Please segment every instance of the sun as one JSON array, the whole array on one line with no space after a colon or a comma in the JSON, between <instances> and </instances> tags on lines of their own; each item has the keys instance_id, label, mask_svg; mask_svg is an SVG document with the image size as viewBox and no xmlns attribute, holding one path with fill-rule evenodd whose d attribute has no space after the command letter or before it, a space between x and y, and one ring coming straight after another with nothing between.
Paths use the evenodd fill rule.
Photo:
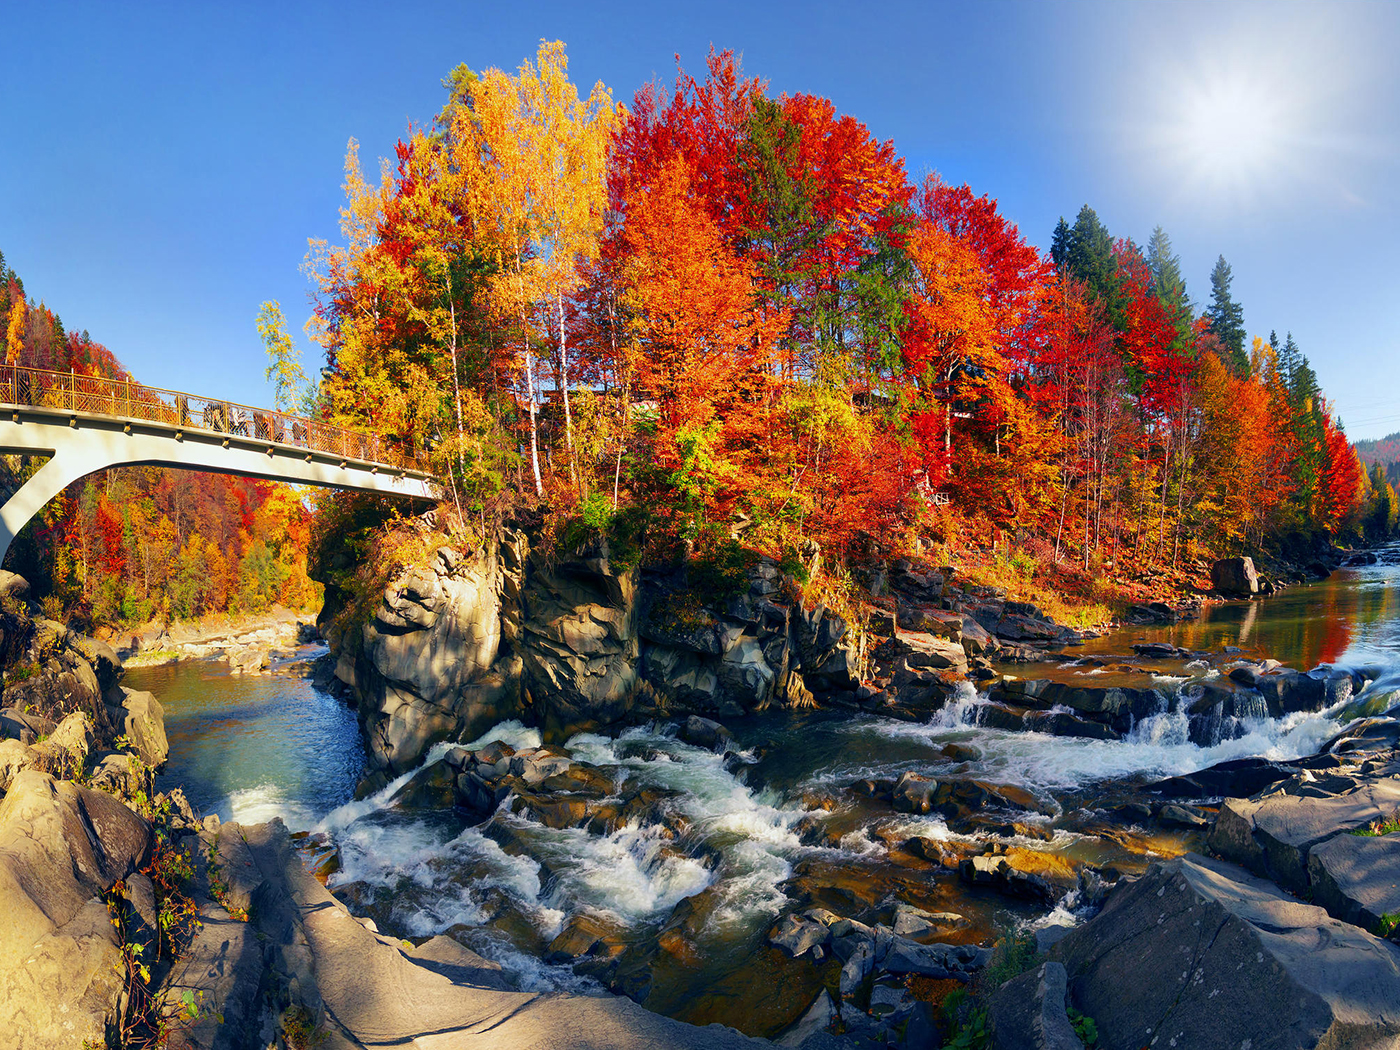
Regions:
<instances>
[{"instance_id":1,"label":"sun","mask_svg":"<svg viewBox=\"0 0 1400 1050\"><path fill-rule=\"evenodd\" d=\"M1287 161L1286 149L1289 132L1285 98L1267 88L1263 82L1241 73L1210 73L1195 83L1184 85L1178 100L1179 112L1169 131L1177 154L1194 183L1230 193L1251 190L1270 180Z\"/></svg>"}]
</instances>

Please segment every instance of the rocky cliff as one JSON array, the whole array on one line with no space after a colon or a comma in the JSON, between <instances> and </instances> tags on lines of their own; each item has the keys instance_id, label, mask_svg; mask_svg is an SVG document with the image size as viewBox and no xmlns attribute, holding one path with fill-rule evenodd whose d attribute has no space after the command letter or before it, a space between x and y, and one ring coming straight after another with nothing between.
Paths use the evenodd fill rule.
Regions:
<instances>
[{"instance_id":1,"label":"rocky cliff","mask_svg":"<svg viewBox=\"0 0 1400 1050\"><path fill-rule=\"evenodd\" d=\"M354 696L373 767L388 775L411 769L437 741L468 742L502 719L518 718L541 727L549 741L646 717L698 714L732 717L775 705L803 705L817 694L850 693L859 685L860 643L846 621L822 607L807 610L793 598L795 587L770 559L757 558L733 594L703 602L674 574L650 574L618 561L602 536L563 552L538 548L519 530L505 530L492 541L472 550L438 547L428 564L408 566L393 577L368 621L334 638L334 675Z\"/></svg>"}]
</instances>

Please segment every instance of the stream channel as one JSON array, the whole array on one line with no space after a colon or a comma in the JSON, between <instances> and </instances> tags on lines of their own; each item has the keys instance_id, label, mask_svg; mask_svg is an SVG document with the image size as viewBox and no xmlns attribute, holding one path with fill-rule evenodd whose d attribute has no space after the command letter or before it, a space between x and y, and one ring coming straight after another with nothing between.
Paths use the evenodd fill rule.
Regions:
<instances>
[{"instance_id":1,"label":"stream channel","mask_svg":"<svg viewBox=\"0 0 1400 1050\"><path fill-rule=\"evenodd\" d=\"M1325 664L1380 668L1359 698L1400 687L1400 549L1382 550L1380 564L1340 571L1324 582L1291 588L1268 600L1208 605L1198 621L1170 626L1125 628L1072 650L1076 662L1002 668L1006 674L1153 687L1162 696L1162 713L1140 721L1121 742L994 730L976 725L984 700L969 687L925 725L854 712L774 713L734 722L738 759L682 743L671 726L633 727L615 738L585 733L565 743L571 755L632 782L681 792L669 800L690 830L677 840L661 825L629 824L605 835L578 828L552 829L502 809L486 824L452 810L406 811L389 802L407 775L363 801L351 797L365 758L352 710L309 684L306 661L325 650L310 647L267 676L230 676L220 662L196 661L128 671L126 685L153 691L164 705L171 755L161 786L181 785L198 811L251 824L280 816L301 839L308 861L357 914L373 917L382 931L417 940L448 931L503 966L521 988L598 990L586 968L548 962L550 941L578 914L595 918L632 946L647 943L648 1008L697 1023L720 1021L758 1035L815 993L821 979L764 944L772 919L795 900L818 902L842 913L894 898L931 912L956 912L967 920L938 939L986 944L1007 928L1071 920L1082 899L1073 879L1081 867L1139 873L1155 858L1201 847L1199 830L1132 826L1106 809L1133 786L1249 755L1285 759L1311 754L1338 729L1342 705L1320 712L1243 719L1219 744L1203 747L1190 742L1185 705L1193 681L1217 675L1233 660L1274 658L1302 670ZM1020 789L1023 811L986 815L986 826L904 813L848 789L866 778L893 778L905 771L974 779ZM989 839L1033 857L1063 895L1054 911L961 884L954 866L910 855L904 844L914 837L946 845L951 856L979 852ZM656 951L657 938L688 897L694 950ZM1130 655L1137 642L1166 642L1195 651L1193 659L1155 660ZM471 746L496 738L517 747L539 744L537 731L507 721Z\"/></svg>"}]
</instances>

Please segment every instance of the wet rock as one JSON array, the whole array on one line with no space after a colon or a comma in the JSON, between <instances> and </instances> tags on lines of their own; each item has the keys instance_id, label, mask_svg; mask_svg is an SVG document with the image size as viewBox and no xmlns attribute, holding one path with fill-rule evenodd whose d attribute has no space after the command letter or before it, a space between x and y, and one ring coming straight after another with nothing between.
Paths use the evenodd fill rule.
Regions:
<instances>
[{"instance_id":1,"label":"wet rock","mask_svg":"<svg viewBox=\"0 0 1400 1050\"><path fill-rule=\"evenodd\" d=\"M1373 717L1360 719L1349 724L1340 732L1323 745L1322 751L1341 755L1400 747L1400 719L1389 717Z\"/></svg>"},{"instance_id":2,"label":"wet rock","mask_svg":"<svg viewBox=\"0 0 1400 1050\"><path fill-rule=\"evenodd\" d=\"M1051 952L1067 969L1071 1002L1097 1023L1101 1044L1114 1049L1145 1046L1234 1047L1257 1044L1266 1033L1269 1048L1300 1050L1321 1046L1382 1046L1400 1038L1400 950L1289 896L1231 864L1190 855L1154 865L1144 876L1112 893L1102 913L1064 938Z\"/></svg>"},{"instance_id":3,"label":"wet rock","mask_svg":"<svg viewBox=\"0 0 1400 1050\"><path fill-rule=\"evenodd\" d=\"M625 929L617 924L586 913L576 913L568 919L560 933L549 945L545 958L546 962L557 964L570 962L587 957L616 959L625 949Z\"/></svg>"},{"instance_id":4,"label":"wet rock","mask_svg":"<svg viewBox=\"0 0 1400 1050\"><path fill-rule=\"evenodd\" d=\"M1308 854L1312 848L1331 838L1376 821L1389 820L1400 807L1400 781L1382 780L1345 794L1320 798L1277 795L1260 800L1226 799L1208 837L1208 847L1215 854L1271 878L1285 888L1301 894L1308 890Z\"/></svg>"},{"instance_id":5,"label":"wet rock","mask_svg":"<svg viewBox=\"0 0 1400 1050\"><path fill-rule=\"evenodd\" d=\"M695 746L711 750L720 750L732 743L734 739L733 735L726 727L715 721L691 714L681 726L677 734L680 739Z\"/></svg>"},{"instance_id":6,"label":"wet rock","mask_svg":"<svg viewBox=\"0 0 1400 1050\"><path fill-rule=\"evenodd\" d=\"M1276 672L1258 676L1255 686L1268 703L1271 715L1275 717L1290 713L1319 710L1328 704L1328 690L1325 682L1308 674L1285 669Z\"/></svg>"},{"instance_id":7,"label":"wet rock","mask_svg":"<svg viewBox=\"0 0 1400 1050\"><path fill-rule=\"evenodd\" d=\"M949 912L929 912L899 901L896 905L892 927L893 932L897 935L915 940L933 935L937 932L956 928L967 925L967 920L960 914Z\"/></svg>"},{"instance_id":8,"label":"wet rock","mask_svg":"<svg viewBox=\"0 0 1400 1050\"><path fill-rule=\"evenodd\" d=\"M790 957L797 958L823 946L830 940L830 933L827 926L817 921L805 918L792 913L787 913L768 932L768 942L786 952Z\"/></svg>"},{"instance_id":9,"label":"wet rock","mask_svg":"<svg viewBox=\"0 0 1400 1050\"><path fill-rule=\"evenodd\" d=\"M570 759L566 756L552 754L546 751L541 750L522 753L511 756L509 767L510 775L518 777L531 786L539 785L550 778L566 772L572 764Z\"/></svg>"},{"instance_id":10,"label":"wet rock","mask_svg":"<svg viewBox=\"0 0 1400 1050\"><path fill-rule=\"evenodd\" d=\"M1191 774L1171 778L1148 785L1147 790L1169 797L1203 799L1232 797L1241 798L1251 796L1270 785L1286 779L1295 774L1296 768L1261 758L1248 758L1223 762Z\"/></svg>"},{"instance_id":11,"label":"wet rock","mask_svg":"<svg viewBox=\"0 0 1400 1050\"><path fill-rule=\"evenodd\" d=\"M1222 594L1241 597L1249 597L1259 592L1259 580L1252 558L1248 557L1219 559L1211 565L1211 573L1212 587Z\"/></svg>"},{"instance_id":12,"label":"wet rock","mask_svg":"<svg viewBox=\"0 0 1400 1050\"><path fill-rule=\"evenodd\" d=\"M893 808L898 812L926 814L933 809L933 798L939 787L938 781L908 771L899 777L891 791Z\"/></svg>"},{"instance_id":13,"label":"wet rock","mask_svg":"<svg viewBox=\"0 0 1400 1050\"><path fill-rule=\"evenodd\" d=\"M959 877L967 884L976 887L996 890L1009 896L1032 901L1047 906L1052 906L1059 896L1047 880L1037 874L1021 871L1011 865L1005 856L983 855L965 858L959 865Z\"/></svg>"},{"instance_id":14,"label":"wet rock","mask_svg":"<svg viewBox=\"0 0 1400 1050\"><path fill-rule=\"evenodd\" d=\"M396 792L390 801L390 805L406 811L429 811L451 809L455 800L455 785L458 774L448 763L440 761L431 764L416 774Z\"/></svg>"},{"instance_id":15,"label":"wet rock","mask_svg":"<svg viewBox=\"0 0 1400 1050\"><path fill-rule=\"evenodd\" d=\"M1062 964L1051 960L1007 982L991 996L989 1004L989 1022L994 1050L1083 1050L1083 1043L1074 1032L1067 1015L1067 973Z\"/></svg>"},{"instance_id":16,"label":"wet rock","mask_svg":"<svg viewBox=\"0 0 1400 1050\"><path fill-rule=\"evenodd\" d=\"M1210 822L1209 816L1205 813L1192 807L1169 804L1161 807L1157 814L1157 818L1160 823L1171 826L1188 827L1192 828L1209 826Z\"/></svg>"}]
</instances>

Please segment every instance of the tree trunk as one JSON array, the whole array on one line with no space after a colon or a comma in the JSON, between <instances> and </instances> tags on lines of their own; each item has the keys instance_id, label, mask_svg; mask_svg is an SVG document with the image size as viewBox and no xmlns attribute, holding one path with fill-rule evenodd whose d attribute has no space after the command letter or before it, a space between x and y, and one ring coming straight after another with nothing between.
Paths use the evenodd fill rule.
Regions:
<instances>
[{"instance_id":1,"label":"tree trunk","mask_svg":"<svg viewBox=\"0 0 1400 1050\"><path fill-rule=\"evenodd\" d=\"M560 392L564 409L566 446L571 482L582 496L583 494L576 465L572 429L571 411L568 387L569 380L562 292L556 292L556 298L559 332Z\"/></svg>"}]
</instances>

